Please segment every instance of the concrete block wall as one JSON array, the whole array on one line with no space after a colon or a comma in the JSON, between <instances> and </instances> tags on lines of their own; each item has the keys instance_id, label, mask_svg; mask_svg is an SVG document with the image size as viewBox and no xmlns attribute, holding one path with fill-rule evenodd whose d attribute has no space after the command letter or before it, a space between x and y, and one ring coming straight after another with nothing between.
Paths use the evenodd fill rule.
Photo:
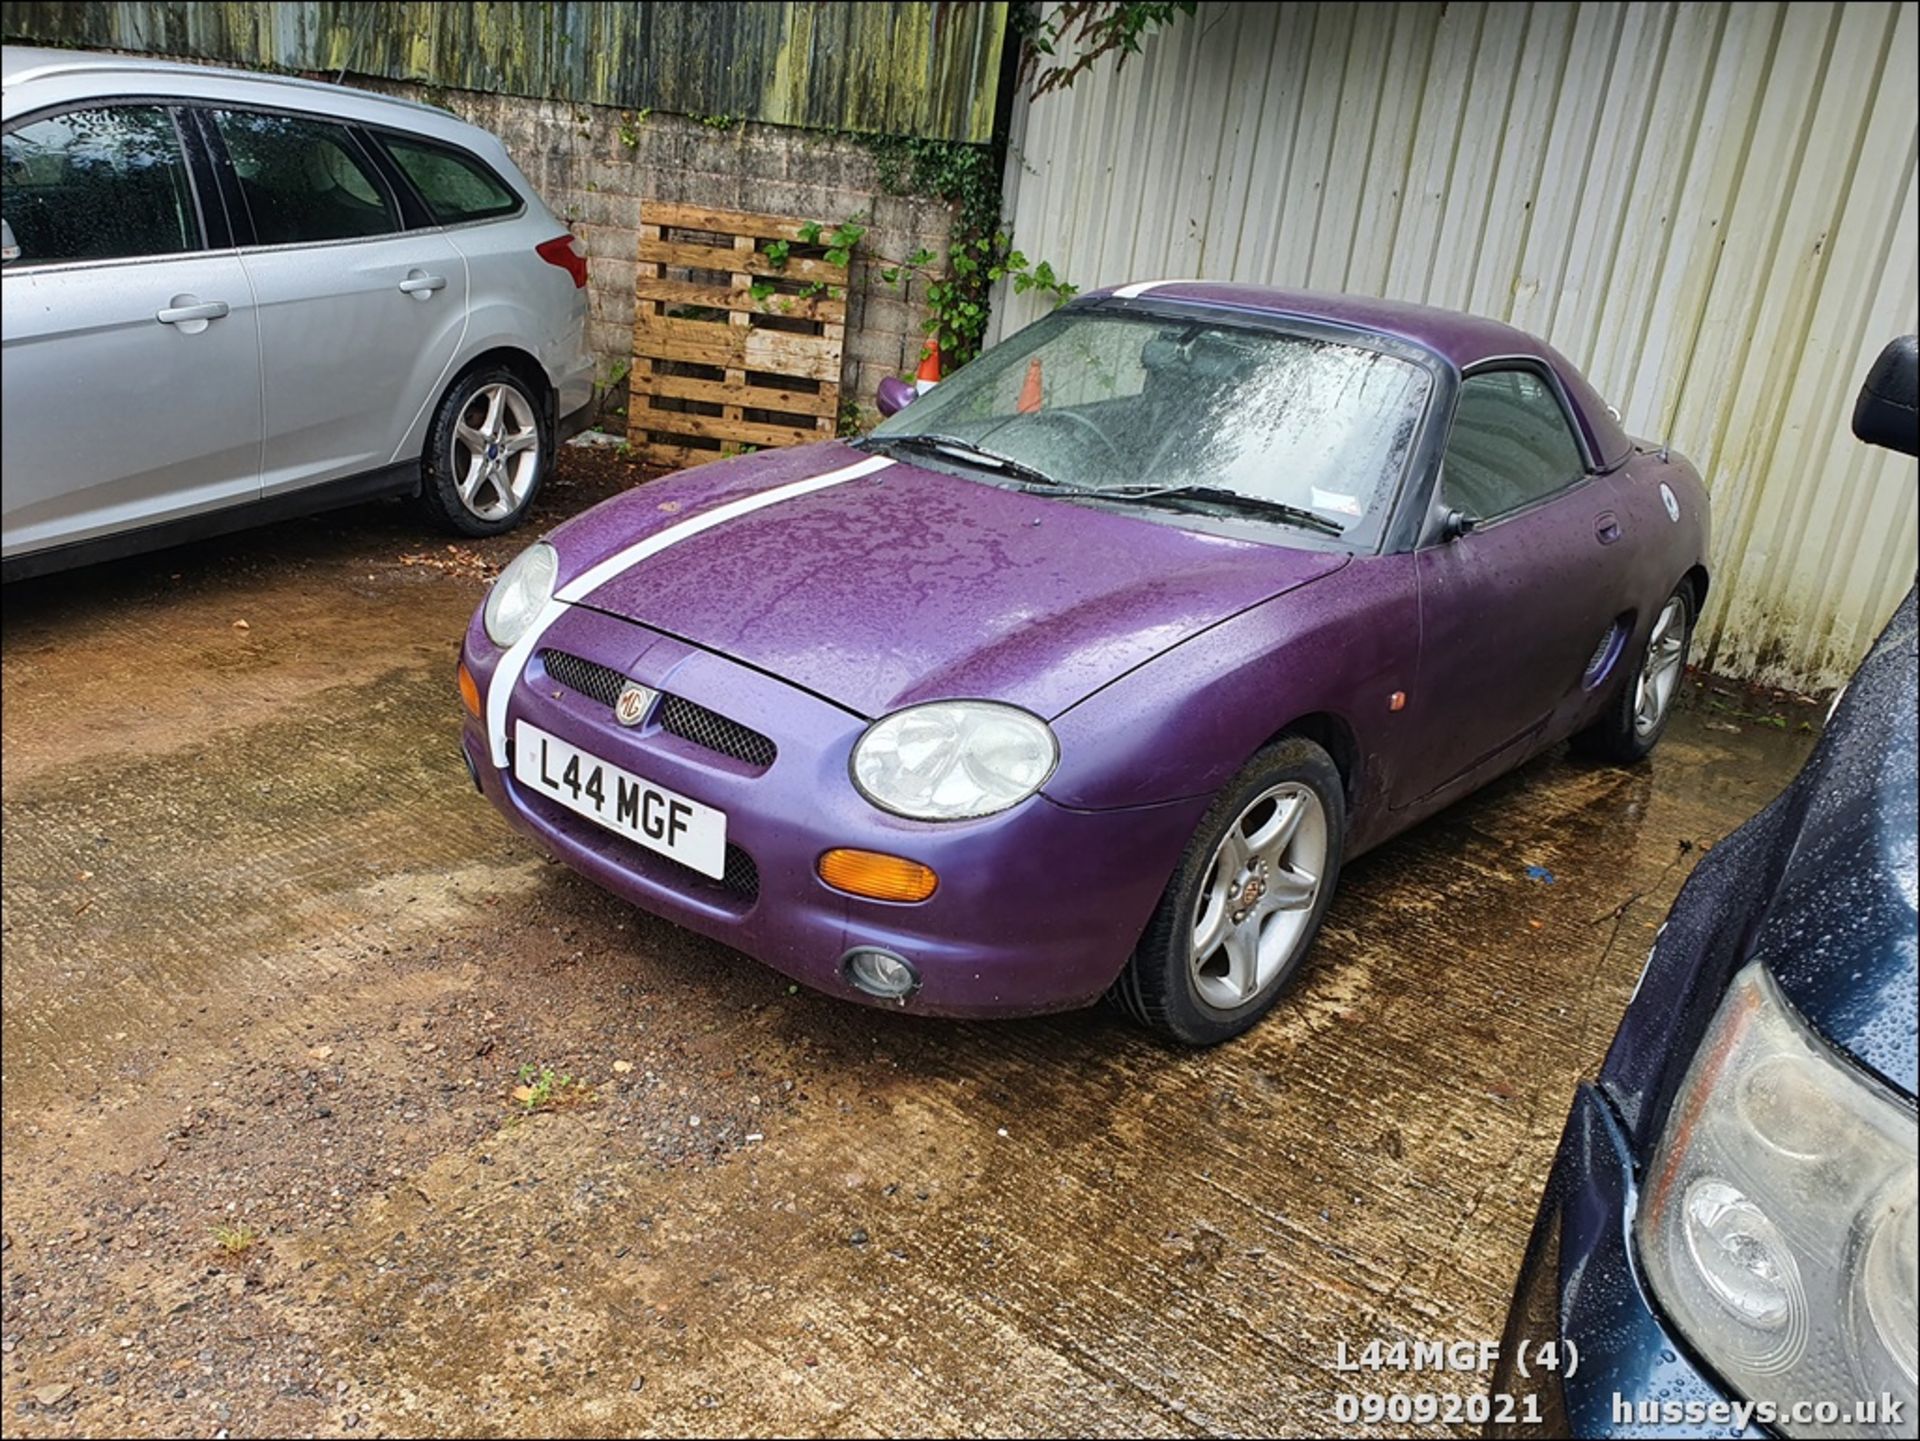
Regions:
<instances>
[{"instance_id":1,"label":"concrete block wall","mask_svg":"<svg viewBox=\"0 0 1920 1441\"><path fill-rule=\"evenodd\" d=\"M888 374L912 376L924 344L924 281L887 285L878 272L923 247L945 257L952 213L939 199L887 194L872 153L857 140L825 133L744 121L720 125L680 116L633 112L567 101L445 90L357 76L351 83L404 98L431 101L496 134L556 214L571 222L588 251L592 334L603 377L630 357L638 215L642 198L788 215L832 225L860 216L869 229L853 259L842 377L842 398L855 402L870 425L875 387Z\"/></svg>"}]
</instances>

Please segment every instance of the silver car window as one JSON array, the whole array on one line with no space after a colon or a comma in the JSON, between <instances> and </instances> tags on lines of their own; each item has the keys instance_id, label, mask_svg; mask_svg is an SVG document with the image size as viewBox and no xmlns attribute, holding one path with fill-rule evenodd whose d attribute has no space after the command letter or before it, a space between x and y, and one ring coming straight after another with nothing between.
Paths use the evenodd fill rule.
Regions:
<instances>
[{"instance_id":1,"label":"silver car window","mask_svg":"<svg viewBox=\"0 0 1920 1441\"><path fill-rule=\"evenodd\" d=\"M386 189L345 127L311 119L269 113L217 111L214 115L254 225L255 243L265 246L340 240L393 233L401 228L396 209Z\"/></svg>"},{"instance_id":2,"label":"silver car window","mask_svg":"<svg viewBox=\"0 0 1920 1441\"><path fill-rule=\"evenodd\" d=\"M3 215L21 252L14 266L175 254L200 249L199 227L187 167L171 114L159 106L123 106L71 111L30 121L4 134Z\"/></svg>"},{"instance_id":3,"label":"silver car window","mask_svg":"<svg viewBox=\"0 0 1920 1441\"><path fill-rule=\"evenodd\" d=\"M447 149L386 135L380 141L426 202L440 224L450 225L510 215L520 209L520 198L476 161Z\"/></svg>"}]
</instances>

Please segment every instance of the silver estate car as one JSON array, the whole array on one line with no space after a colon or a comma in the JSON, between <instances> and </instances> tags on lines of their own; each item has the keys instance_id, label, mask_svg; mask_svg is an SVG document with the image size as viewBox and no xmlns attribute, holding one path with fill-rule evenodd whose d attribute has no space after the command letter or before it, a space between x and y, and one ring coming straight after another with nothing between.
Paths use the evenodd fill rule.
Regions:
<instances>
[{"instance_id":1,"label":"silver estate car","mask_svg":"<svg viewBox=\"0 0 1920 1441\"><path fill-rule=\"evenodd\" d=\"M470 537L506 531L523 517L561 440L588 423L593 395L584 250L539 199L495 137L440 110L324 83L114 55L0 47L4 173L0 293L3 297L4 578L9 579L383 495L410 495L439 526Z\"/></svg>"}]
</instances>

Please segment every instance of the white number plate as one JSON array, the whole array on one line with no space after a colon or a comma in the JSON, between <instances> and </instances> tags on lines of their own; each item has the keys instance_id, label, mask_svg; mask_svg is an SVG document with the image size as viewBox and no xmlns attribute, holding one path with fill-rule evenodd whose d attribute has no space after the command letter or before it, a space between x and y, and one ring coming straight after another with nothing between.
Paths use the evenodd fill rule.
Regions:
<instances>
[{"instance_id":1,"label":"white number plate","mask_svg":"<svg viewBox=\"0 0 1920 1441\"><path fill-rule=\"evenodd\" d=\"M724 812L681 796L589 754L523 720L517 720L513 770L518 781L620 835L716 879L724 877L726 821Z\"/></svg>"}]
</instances>

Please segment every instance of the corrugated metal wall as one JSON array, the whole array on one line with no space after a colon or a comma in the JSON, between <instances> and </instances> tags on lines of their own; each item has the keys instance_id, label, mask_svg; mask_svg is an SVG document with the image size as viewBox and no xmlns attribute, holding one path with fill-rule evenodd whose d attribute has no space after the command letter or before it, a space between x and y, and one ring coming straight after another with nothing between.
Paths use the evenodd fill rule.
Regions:
<instances>
[{"instance_id":1,"label":"corrugated metal wall","mask_svg":"<svg viewBox=\"0 0 1920 1441\"><path fill-rule=\"evenodd\" d=\"M143 0L115 4L9 0L0 19L6 39L119 49L310 71L341 71L465 90L567 99L704 117L986 142L992 135L1006 16L1005 0L982 4L823 5L804 0L748 0L720 5L707 0L477 0L229 0L225 3Z\"/></svg>"},{"instance_id":2,"label":"corrugated metal wall","mask_svg":"<svg viewBox=\"0 0 1920 1441\"><path fill-rule=\"evenodd\" d=\"M1019 245L1086 288L1133 279L1192 275L1384 295L1481 312L1546 336L1586 370L1639 436L1670 439L1699 465L1715 496L1715 585L1696 657L1722 672L1810 690L1842 682L1915 576L1916 488L1913 462L1854 443L1846 426L1858 380L1884 340L1917 327L1916 4L1446 4L1418 5L1204 5L1118 69L1106 59L1067 92L1016 104L1006 197ZM995 323L1018 326L1040 311L1032 297L1005 298Z\"/></svg>"}]
</instances>

